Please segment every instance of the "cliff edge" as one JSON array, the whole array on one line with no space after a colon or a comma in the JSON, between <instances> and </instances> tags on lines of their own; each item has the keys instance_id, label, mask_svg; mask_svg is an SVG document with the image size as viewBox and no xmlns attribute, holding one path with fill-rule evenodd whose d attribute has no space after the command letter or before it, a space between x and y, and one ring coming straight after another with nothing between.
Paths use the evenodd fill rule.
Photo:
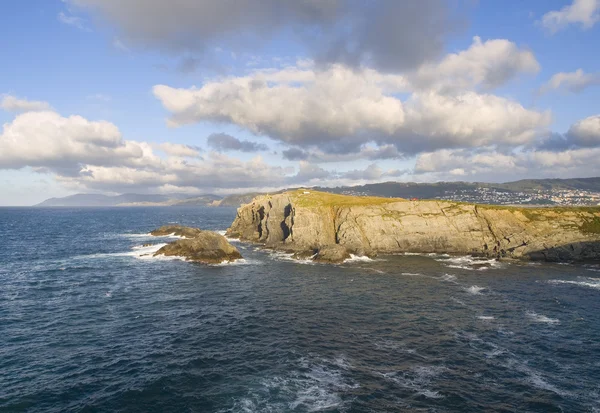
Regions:
<instances>
[{"instance_id":1,"label":"cliff edge","mask_svg":"<svg viewBox=\"0 0 600 413\"><path fill-rule=\"evenodd\" d=\"M227 232L228 237L264 244L267 247L294 252L316 252L324 246L340 244L353 254L363 255L410 252L415 253L443 253L468 254L499 258L509 258L552 261L575 261L600 260L600 207L530 208L470 204L449 201L427 200L410 201L402 199L346 196L307 190L297 190L280 194L259 196L238 209L236 218Z\"/></svg>"}]
</instances>

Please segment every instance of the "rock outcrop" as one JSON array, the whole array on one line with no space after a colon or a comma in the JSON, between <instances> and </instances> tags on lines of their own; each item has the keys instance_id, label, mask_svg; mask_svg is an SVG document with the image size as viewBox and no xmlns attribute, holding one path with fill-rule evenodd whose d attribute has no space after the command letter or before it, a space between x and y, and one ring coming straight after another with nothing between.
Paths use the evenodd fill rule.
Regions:
<instances>
[{"instance_id":1,"label":"rock outcrop","mask_svg":"<svg viewBox=\"0 0 600 413\"><path fill-rule=\"evenodd\" d=\"M312 261L323 263L338 264L343 262L347 259L351 257L349 252L343 245L337 244L321 246Z\"/></svg>"},{"instance_id":2,"label":"rock outcrop","mask_svg":"<svg viewBox=\"0 0 600 413\"><path fill-rule=\"evenodd\" d=\"M177 235L186 236L186 239L182 239L169 243L158 250L154 255L175 256L184 258L188 261L198 262L208 264L216 264L224 262L231 262L242 258L241 254L234 246L229 243L225 237L217 233L210 231L204 231L196 228L182 227L178 227L176 232L171 231L176 227L170 226L166 226L150 233L154 235L169 235L173 234Z\"/></svg>"},{"instance_id":3,"label":"rock outcrop","mask_svg":"<svg viewBox=\"0 0 600 413\"><path fill-rule=\"evenodd\" d=\"M200 229L178 225L166 225L150 232L151 235L156 236L167 236L171 235L178 236L186 238L193 238L197 236L201 231Z\"/></svg>"},{"instance_id":4,"label":"rock outcrop","mask_svg":"<svg viewBox=\"0 0 600 413\"><path fill-rule=\"evenodd\" d=\"M238 209L237 216L226 234L231 237L263 244L267 247L295 252L316 251L325 246L340 244L350 253L358 255L401 252L470 254L498 258L509 258L554 261L600 260L600 208L594 207L536 208L480 205L438 200L415 201L387 198L343 196L320 192L299 190L271 196L260 196Z\"/></svg>"}]
</instances>

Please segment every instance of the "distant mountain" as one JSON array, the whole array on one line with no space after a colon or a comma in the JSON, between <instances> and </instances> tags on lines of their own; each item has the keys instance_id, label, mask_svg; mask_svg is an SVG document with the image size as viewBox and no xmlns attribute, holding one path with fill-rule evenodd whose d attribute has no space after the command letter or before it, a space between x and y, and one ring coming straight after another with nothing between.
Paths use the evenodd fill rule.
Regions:
<instances>
[{"instance_id":1,"label":"distant mountain","mask_svg":"<svg viewBox=\"0 0 600 413\"><path fill-rule=\"evenodd\" d=\"M60 198L51 198L34 206L39 207L99 207L122 206L150 206L189 205L205 205L221 198L215 195L208 195L199 197L189 198L189 195L183 194L125 194L114 196L110 196L98 194L78 194Z\"/></svg>"},{"instance_id":2,"label":"distant mountain","mask_svg":"<svg viewBox=\"0 0 600 413\"><path fill-rule=\"evenodd\" d=\"M600 177L590 178L558 179L530 179L504 183L462 182L415 183L391 182L330 188L326 187L313 187L314 190L340 194L405 198L440 199L488 204L535 204L564 205L595 205L600 203ZM95 194L79 194L61 198L51 198L37 205L41 207L68 206L74 207L85 206L221 206L238 207L249 202L260 193L253 192L244 194L235 194L222 197L210 194L193 197L185 194L169 194L165 195L149 194L126 194L115 196L110 196ZM284 189L270 194L280 193L288 189Z\"/></svg>"}]
</instances>

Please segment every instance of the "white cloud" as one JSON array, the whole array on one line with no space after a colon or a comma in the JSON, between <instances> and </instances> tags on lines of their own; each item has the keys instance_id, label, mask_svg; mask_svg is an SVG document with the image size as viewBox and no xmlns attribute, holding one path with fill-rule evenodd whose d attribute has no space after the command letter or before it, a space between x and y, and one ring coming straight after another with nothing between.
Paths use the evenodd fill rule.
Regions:
<instances>
[{"instance_id":1,"label":"white cloud","mask_svg":"<svg viewBox=\"0 0 600 413\"><path fill-rule=\"evenodd\" d=\"M493 181L505 181L523 178L524 175L530 178L546 178L550 177L563 178L596 176L600 174L600 165L597 161L600 157L600 148L584 149L569 149L558 152L552 151L513 151L506 153L499 152L493 148L485 148L476 152L465 150L442 150L430 153L421 154L417 159L415 171L422 179L446 179L450 176L455 175L466 177L470 180Z\"/></svg>"},{"instance_id":2,"label":"white cloud","mask_svg":"<svg viewBox=\"0 0 600 413\"><path fill-rule=\"evenodd\" d=\"M168 155L176 157L189 157L193 158L200 157L200 151L198 147L187 145L168 142L157 145L158 148Z\"/></svg>"},{"instance_id":3,"label":"white cloud","mask_svg":"<svg viewBox=\"0 0 600 413\"><path fill-rule=\"evenodd\" d=\"M231 123L255 133L299 147L318 147L324 152L337 154L356 153L368 141L395 145L400 152L415 153L421 150L445 147L474 146L495 142L499 144L525 144L550 123L550 114L526 109L518 103L495 95L464 92L447 95L432 91L416 92L404 103L396 95L410 86L405 77L398 75L385 75L371 69L353 70L340 65L333 65L324 70L287 68L281 71L258 71L248 76L210 81L199 88L178 89L160 85L154 87L154 94L171 114L169 121L172 126L204 121Z\"/></svg>"},{"instance_id":4,"label":"white cloud","mask_svg":"<svg viewBox=\"0 0 600 413\"><path fill-rule=\"evenodd\" d=\"M69 15L61 11L58 15L58 19L61 23L75 27L80 30L87 31L91 31L86 25L84 19L81 18L73 15Z\"/></svg>"},{"instance_id":5,"label":"white cloud","mask_svg":"<svg viewBox=\"0 0 600 413\"><path fill-rule=\"evenodd\" d=\"M542 16L541 24L553 34L571 24L580 24L583 29L588 29L594 26L600 19L600 0L573 0L573 3L557 11L550 11Z\"/></svg>"},{"instance_id":6,"label":"white cloud","mask_svg":"<svg viewBox=\"0 0 600 413\"><path fill-rule=\"evenodd\" d=\"M560 72L553 75L550 80L539 89L539 93L543 94L553 90L557 90L561 89L573 93L578 93L591 86L596 85L600 85L600 73L585 73L582 69L578 69L574 72Z\"/></svg>"},{"instance_id":7,"label":"white cloud","mask_svg":"<svg viewBox=\"0 0 600 413\"><path fill-rule=\"evenodd\" d=\"M0 107L4 110L10 112L19 112L40 111L51 110L51 107L49 103L42 101L34 101L25 99L21 99L14 96L5 94L3 95L0 103Z\"/></svg>"},{"instance_id":8,"label":"white cloud","mask_svg":"<svg viewBox=\"0 0 600 413\"><path fill-rule=\"evenodd\" d=\"M263 72L252 76L227 79L205 83L201 88L177 89L162 85L154 86L154 94L172 114L171 121L175 126L205 120L233 123L258 134L263 134L291 144L321 143L327 141L358 140L353 137L365 131L386 134L392 134L402 126L405 117L401 100L384 93L380 82L386 79L371 72L354 71L336 64L325 71L312 72L313 81L291 85L287 73L284 82L278 83L265 81ZM306 79L307 75L303 72L299 78ZM271 75L273 79L280 75L276 73Z\"/></svg>"},{"instance_id":9,"label":"white cloud","mask_svg":"<svg viewBox=\"0 0 600 413\"><path fill-rule=\"evenodd\" d=\"M572 125L567 133L567 136L572 143L581 147L600 147L600 115L594 115L581 120ZM600 163L600 160L595 162Z\"/></svg>"},{"instance_id":10,"label":"white cloud","mask_svg":"<svg viewBox=\"0 0 600 413\"><path fill-rule=\"evenodd\" d=\"M112 44L114 48L120 51L125 53L129 53L131 51L121 39L115 37L113 40Z\"/></svg>"},{"instance_id":11,"label":"white cloud","mask_svg":"<svg viewBox=\"0 0 600 413\"><path fill-rule=\"evenodd\" d=\"M573 124L565 135L559 135L561 142L543 142L538 148L534 145L518 148L512 148L502 151L494 146L487 146L474 149L445 149L419 154L416 160L415 173L425 176L441 178L451 175L466 175L472 180L506 180L517 179L527 176L531 178L556 177L562 178L596 176L600 173L600 115L595 115L581 120Z\"/></svg>"},{"instance_id":12,"label":"white cloud","mask_svg":"<svg viewBox=\"0 0 600 413\"><path fill-rule=\"evenodd\" d=\"M83 164L119 164L140 165L154 160L151 150L147 144L123 140L117 126L105 121L90 121L79 116L63 117L54 112L44 111L40 112L29 112L19 115L11 122L4 125L0 140L0 169L17 169L27 166L61 170L65 173L76 173Z\"/></svg>"},{"instance_id":13,"label":"white cloud","mask_svg":"<svg viewBox=\"0 0 600 413\"><path fill-rule=\"evenodd\" d=\"M431 63L421 66L410 78L416 87L429 89L433 88L439 91L460 90L470 89L480 85L487 90L500 86L520 73L536 73L541 69L532 51L519 49L514 43L504 39L495 39L482 42L481 37L475 36L472 45L466 50L448 55L439 63Z\"/></svg>"},{"instance_id":14,"label":"white cloud","mask_svg":"<svg viewBox=\"0 0 600 413\"><path fill-rule=\"evenodd\" d=\"M430 146L434 148L453 147L474 147L492 145L523 145L535 139L537 135L549 125L551 118L550 113L542 113L526 109L518 103L504 98L489 94L478 94L474 92L468 92L455 96L447 96L431 92L414 95L406 104L406 110L407 128L415 134L426 137L426 142L416 142L417 147Z\"/></svg>"}]
</instances>

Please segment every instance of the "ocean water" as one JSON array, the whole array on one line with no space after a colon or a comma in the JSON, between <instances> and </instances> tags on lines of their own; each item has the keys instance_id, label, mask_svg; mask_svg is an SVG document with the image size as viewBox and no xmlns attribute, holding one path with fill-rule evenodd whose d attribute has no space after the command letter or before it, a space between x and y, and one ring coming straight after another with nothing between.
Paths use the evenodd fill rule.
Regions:
<instances>
[{"instance_id":1,"label":"ocean water","mask_svg":"<svg viewBox=\"0 0 600 413\"><path fill-rule=\"evenodd\" d=\"M600 265L517 264L439 255L382 256L370 261L359 256L337 267L292 261L288 255L263 251L252 245L236 243L246 260L232 265L207 266L147 256L170 239L149 237L146 233L161 225L174 222L223 232L232 221L236 210L224 208L160 208L48 209L0 208L0 411L5 412L406 412L600 412Z\"/></svg>"}]
</instances>

